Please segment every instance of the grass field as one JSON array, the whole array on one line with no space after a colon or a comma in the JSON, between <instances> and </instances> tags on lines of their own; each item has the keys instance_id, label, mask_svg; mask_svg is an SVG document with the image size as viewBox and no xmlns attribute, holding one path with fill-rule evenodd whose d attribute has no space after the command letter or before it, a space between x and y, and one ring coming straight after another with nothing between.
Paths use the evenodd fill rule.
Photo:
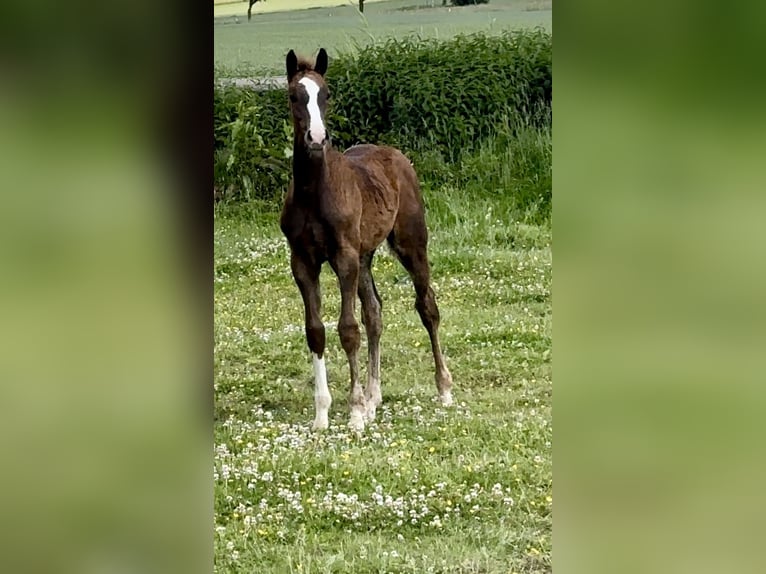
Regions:
<instances>
[{"instance_id":1,"label":"grass field","mask_svg":"<svg viewBox=\"0 0 766 574\"><path fill-rule=\"evenodd\" d=\"M231 206L217 213L215 225L215 332L216 412L215 438L216 572L331 573L539 573L551 571L552 472L551 439L551 234L549 226L530 226L515 222L499 201L462 196L457 191L448 198L432 192L427 198L433 278L442 316L442 342L455 383L456 407L444 410L436 401L428 339L415 310L412 286L407 275L386 248L380 248L373 265L383 303L382 372L383 404L376 419L359 438L347 430L348 366L334 327L340 308L335 278L327 267L322 273L323 317L328 329L327 366L333 401L329 431L317 434L309 431L313 415L311 359L304 340L302 301L290 275L286 243L279 233L276 216ZM362 342L362 379L366 370L366 346Z\"/></svg>"},{"instance_id":2,"label":"grass field","mask_svg":"<svg viewBox=\"0 0 766 574\"><path fill-rule=\"evenodd\" d=\"M253 15L275 12L281 12L306 9L330 7L334 7L353 3L349 0L261 0L254 5L251 11ZM247 11L249 3L247 0L214 0L214 18L230 17L247 18ZM365 0L365 10L370 4L386 0ZM441 0L437 1L441 5ZM354 4L359 5L358 1Z\"/></svg>"},{"instance_id":3,"label":"grass field","mask_svg":"<svg viewBox=\"0 0 766 574\"><path fill-rule=\"evenodd\" d=\"M291 49L311 55L320 47L325 47L332 54L340 50L348 50L357 45L364 45L376 39L414 34L426 37L448 38L457 34L481 31L489 33L511 28L540 26L550 29L552 22L552 2L543 0L493 0L488 4L476 6L442 8L440 0L432 8L429 0L390 0L366 4L364 16L360 16L355 5L336 0L340 6L264 13L254 16L250 23L245 17L228 16L214 19L215 63L222 75L282 74L285 54ZM282 5L286 9L298 4L297 0L268 0L268 10ZM247 4L243 3L242 14L246 14Z\"/></svg>"}]
</instances>

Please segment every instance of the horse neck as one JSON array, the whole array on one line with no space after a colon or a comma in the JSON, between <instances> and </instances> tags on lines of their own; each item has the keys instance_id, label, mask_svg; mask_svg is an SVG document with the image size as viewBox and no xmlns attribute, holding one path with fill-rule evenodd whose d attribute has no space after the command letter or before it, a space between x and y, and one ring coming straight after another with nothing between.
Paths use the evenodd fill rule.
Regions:
<instances>
[{"instance_id":1,"label":"horse neck","mask_svg":"<svg viewBox=\"0 0 766 574\"><path fill-rule=\"evenodd\" d=\"M308 152L303 144L303 135L297 133L294 139L293 154L293 177L296 190L304 190L308 192L313 192L324 178L327 172L327 157L332 151L331 149L327 150L320 158L313 158L309 156Z\"/></svg>"}]
</instances>

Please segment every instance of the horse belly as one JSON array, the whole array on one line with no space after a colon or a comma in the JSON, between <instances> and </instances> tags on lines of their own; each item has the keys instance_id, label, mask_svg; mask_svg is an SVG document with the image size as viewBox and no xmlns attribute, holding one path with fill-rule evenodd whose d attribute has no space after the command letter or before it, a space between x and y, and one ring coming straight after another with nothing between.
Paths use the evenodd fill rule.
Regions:
<instances>
[{"instance_id":1,"label":"horse belly","mask_svg":"<svg viewBox=\"0 0 766 574\"><path fill-rule=\"evenodd\" d=\"M398 197L390 197L387 202L378 197L374 198L364 198L362 213L360 220L360 236L362 252L367 252L379 246L387 237L391 231L395 222L398 205Z\"/></svg>"},{"instance_id":2,"label":"horse belly","mask_svg":"<svg viewBox=\"0 0 766 574\"><path fill-rule=\"evenodd\" d=\"M348 149L344 155L353 171L355 187L361 201L360 228L361 252L368 252L382 243L389 235L394 225L399 208L402 179L402 169L412 169L409 161L397 150L383 146L361 145Z\"/></svg>"}]
</instances>

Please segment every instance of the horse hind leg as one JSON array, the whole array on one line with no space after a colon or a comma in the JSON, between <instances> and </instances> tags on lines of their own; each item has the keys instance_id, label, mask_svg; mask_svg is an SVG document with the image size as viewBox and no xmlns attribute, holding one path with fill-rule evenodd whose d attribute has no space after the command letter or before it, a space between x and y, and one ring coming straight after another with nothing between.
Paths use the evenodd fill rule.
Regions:
<instances>
[{"instance_id":1,"label":"horse hind leg","mask_svg":"<svg viewBox=\"0 0 766 574\"><path fill-rule=\"evenodd\" d=\"M366 417L369 422L375 419L377 407L382 403L380 383L380 350L379 345L382 328L382 319L381 315L382 305L371 271L371 265L374 251L361 257L359 278L358 293L362 307L362 318L368 340L368 363L367 384L364 391L366 406Z\"/></svg>"},{"instance_id":2,"label":"horse hind leg","mask_svg":"<svg viewBox=\"0 0 766 574\"><path fill-rule=\"evenodd\" d=\"M416 295L416 309L429 335L435 366L435 380L440 400L444 406L452 406L452 377L446 365L441 349L438 331L440 322L440 315L434 292L430 285L430 268L427 256L427 233L423 215L419 214L404 222L399 221L388 238L389 244L396 255L409 274L414 284Z\"/></svg>"}]
</instances>

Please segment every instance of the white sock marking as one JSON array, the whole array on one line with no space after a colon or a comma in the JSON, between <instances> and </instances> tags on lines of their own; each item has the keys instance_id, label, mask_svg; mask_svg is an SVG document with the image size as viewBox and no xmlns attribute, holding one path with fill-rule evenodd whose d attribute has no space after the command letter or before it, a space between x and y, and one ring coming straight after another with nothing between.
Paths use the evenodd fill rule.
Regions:
<instances>
[{"instance_id":1,"label":"white sock marking","mask_svg":"<svg viewBox=\"0 0 766 574\"><path fill-rule=\"evenodd\" d=\"M307 106L309 117L309 131L313 142L320 143L324 141L326 133L326 129L323 122L320 109L318 103L318 94L320 89L317 83L308 77L304 77L298 82L305 87L309 97Z\"/></svg>"},{"instance_id":2,"label":"white sock marking","mask_svg":"<svg viewBox=\"0 0 766 574\"><path fill-rule=\"evenodd\" d=\"M327 378L324 358L319 358L317 354L312 353L315 382L314 391L316 417L313 426L314 429L326 429L328 426L328 415L332 400L327 382Z\"/></svg>"},{"instance_id":3,"label":"white sock marking","mask_svg":"<svg viewBox=\"0 0 766 574\"><path fill-rule=\"evenodd\" d=\"M365 413L363 409L359 409L358 407L354 407L351 411L349 423L349 427L354 431L360 432L364 430L365 424Z\"/></svg>"},{"instance_id":4,"label":"white sock marking","mask_svg":"<svg viewBox=\"0 0 766 574\"><path fill-rule=\"evenodd\" d=\"M365 397L367 410L366 411L366 417L369 422L375 419L377 406L381 404L382 400L380 388L380 380L370 376L365 390Z\"/></svg>"}]
</instances>

